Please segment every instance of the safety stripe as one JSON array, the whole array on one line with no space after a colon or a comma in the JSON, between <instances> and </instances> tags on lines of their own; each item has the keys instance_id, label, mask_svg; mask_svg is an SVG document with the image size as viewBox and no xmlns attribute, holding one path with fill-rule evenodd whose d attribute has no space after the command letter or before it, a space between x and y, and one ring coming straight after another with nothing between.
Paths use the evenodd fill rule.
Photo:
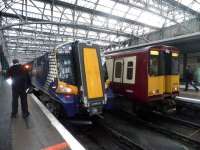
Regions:
<instances>
[{"instance_id":1,"label":"safety stripe","mask_svg":"<svg viewBox=\"0 0 200 150\"><path fill-rule=\"evenodd\" d=\"M185 97L176 96L176 100L180 100L181 101L193 103L198 104L200 104L200 99L197 99Z\"/></svg>"},{"instance_id":2,"label":"safety stripe","mask_svg":"<svg viewBox=\"0 0 200 150\"><path fill-rule=\"evenodd\" d=\"M65 142L62 143L53 145L46 148L40 149L43 150L65 150L69 149L69 147L67 143Z\"/></svg>"},{"instance_id":3,"label":"safety stripe","mask_svg":"<svg viewBox=\"0 0 200 150\"><path fill-rule=\"evenodd\" d=\"M49 120L50 122L53 126L58 132L66 142L69 146L71 150L86 150L72 135L56 118L54 116L39 100L34 94L31 94L31 96L36 103L45 115Z\"/></svg>"}]
</instances>

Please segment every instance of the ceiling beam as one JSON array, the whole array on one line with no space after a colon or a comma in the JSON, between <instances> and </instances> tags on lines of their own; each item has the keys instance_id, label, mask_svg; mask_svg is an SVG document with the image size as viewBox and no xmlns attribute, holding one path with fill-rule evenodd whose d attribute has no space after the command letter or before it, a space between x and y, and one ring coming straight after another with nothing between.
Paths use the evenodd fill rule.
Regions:
<instances>
[{"instance_id":1,"label":"ceiling beam","mask_svg":"<svg viewBox=\"0 0 200 150\"><path fill-rule=\"evenodd\" d=\"M68 34L64 33L66 34L61 34L53 33L42 31L36 31L28 29L14 28L10 28L6 30L13 31L13 30L19 32L33 33L38 35L43 34L41 35L46 35L52 38L52 37L56 37L54 36L59 37L65 39L69 38L73 38L73 35ZM75 36L79 39L87 40L96 41L100 41L108 43L114 43L116 42L112 42L108 39L101 39L91 38L89 37L87 38L83 36ZM32 37L33 39L33 36Z\"/></svg>"},{"instance_id":2,"label":"ceiling beam","mask_svg":"<svg viewBox=\"0 0 200 150\"><path fill-rule=\"evenodd\" d=\"M122 22L126 22L126 23L138 25L144 27L146 27L157 30L158 28L159 30L159 28L155 26L149 25L133 20L122 17L121 17L107 13L100 11L88 8L73 4L58 0L38 0L36 1L44 2L50 4L54 3L54 5L55 5L71 9L73 10L85 12L90 14L99 16L108 18L117 20Z\"/></svg>"},{"instance_id":3,"label":"ceiling beam","mask_svg":"<svg viewBox=\"0 0 200 150\"><path fill-rule=\"evenodd\" d=\"M23 22L11 24L10 25L2 26L1 30L2 29L4 30L6 29L15 26L23 25L34 24L50 24L62 26L69 27L75 29L80 29L92 31L101 33L112 34L117 36L121 36L130 38L130 37L134 36L134 35L120 31L113 30L111 29L107 29L95 26L90 26L82 24L63 23L63 22L48 21L43 19L31 17L27 17L27 19L28 21L32 21L31 22ZM10 13L6 13L2 12L1 15L4 17L6 17L18 19L18 16L20 16L25 19L26 17L27 16L22 15L18 15Z\"/></svg>"},{"instance_id":4,"label":"ceiling beam","mask_svg":"<svg viewBox=\"0 0 200 150\"><path fill-rule=\"evenodd\" d=\"M169 4L171 4L171 5L176 7L182 10L186 11L191 14L195 16L200 17L200 13L199 12L194 10L187 6L186 6L179 2L175 0L161 0Z\"/></svg>"},{"instance_id":5,"label":"ceiling beam","mask_svg":"<svg viewBox=\"0 0 200 150\"><path fill-rule=\"evenodd\" d=\"M7 43L10 44L18 44L18 46L21 46L19 44L25 44L23 45L28 44L29 46L33 45L36 46L40 46L40 45L44 47L45 46L49 47L50 46L56 46L55 43L49 43L51 42L47 43L38 43L40 44L36 43L29 42L23 41L24 42L18 41L6 41L6 45Z\"/></svg>"}]
</instances>

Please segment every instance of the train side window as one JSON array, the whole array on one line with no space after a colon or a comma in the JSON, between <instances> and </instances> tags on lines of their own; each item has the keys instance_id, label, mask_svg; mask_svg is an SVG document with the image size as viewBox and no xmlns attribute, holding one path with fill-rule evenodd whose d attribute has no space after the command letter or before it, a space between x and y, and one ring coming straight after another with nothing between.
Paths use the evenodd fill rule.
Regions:
<instances>
[{"instance_id":1,"label":"train side window","mask_svg":"<svg viewBox=\"0 0 200 150\"><path fill-rule=\"evenodd\" d=\"M122 67L122 63L120 62L116 62L115 69L115 78L121 78Z\"/></svg>"},{"instance_id":2,"label":"train side window","mask_svg":"<svg viewBox=\"0 0 200 150\"><path fill-rule=\"evenodd\" d=\"M133 76L133 62L131 61L130 60L127 64L127 77L125 77L129 80L132 80Z\"/></svg>"},{"instance_id":3,"label":"train side window","mask_svg":"<svg viewBox=\"0 0 200 150\"><path fill-rule=\"evenodd\" d=\"M72 49L70 45L63 45L63 46L58 48L57 51L56 57L57 57L58 76L59 80L66 82L70 84L74 84L75 82L75 78L74 73L72 68L73 68L72 51Z\"/></svg>"}]
</instances>

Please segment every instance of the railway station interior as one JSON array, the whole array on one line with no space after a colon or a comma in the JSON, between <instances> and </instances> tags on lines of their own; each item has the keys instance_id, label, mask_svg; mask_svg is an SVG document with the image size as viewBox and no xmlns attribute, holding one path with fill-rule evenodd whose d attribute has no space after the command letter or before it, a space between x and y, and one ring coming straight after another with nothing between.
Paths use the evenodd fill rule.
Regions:
<instances>
[{"instance_id":1,"label":"railway station interior","mask_svg":"<svg viewBox=\"0 0 200 150\"><path fill-rule=\"evenodd\" d=\"M0 0L0 150L200 150L200 0Z\"/></svg>"}]
</instances>

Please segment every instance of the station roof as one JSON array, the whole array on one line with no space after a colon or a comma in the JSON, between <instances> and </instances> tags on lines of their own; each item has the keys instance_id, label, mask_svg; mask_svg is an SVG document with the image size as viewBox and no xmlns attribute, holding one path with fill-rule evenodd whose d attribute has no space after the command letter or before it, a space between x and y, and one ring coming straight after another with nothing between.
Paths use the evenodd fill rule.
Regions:
<instances>
[{"instance_id":1,"label":"station roof","mask_svg":"<svg viewBox=\"0 0 200 150\"><path fill-rule=\"evenodd\" d=\"M16 58L20 58L24 63L35 57L39 56L52 49L58 44L75 40L89 40L102 46L103 48L111 44L114 44L134 37L139 38L144 38L143 35L173 25L178 24L193 18L199 18L200 14L200 0L0 0L1 22L1 26L0 28L3 33L6 45L7 52L7 57L11 59Z\"/></svg>"}]
</instances>

